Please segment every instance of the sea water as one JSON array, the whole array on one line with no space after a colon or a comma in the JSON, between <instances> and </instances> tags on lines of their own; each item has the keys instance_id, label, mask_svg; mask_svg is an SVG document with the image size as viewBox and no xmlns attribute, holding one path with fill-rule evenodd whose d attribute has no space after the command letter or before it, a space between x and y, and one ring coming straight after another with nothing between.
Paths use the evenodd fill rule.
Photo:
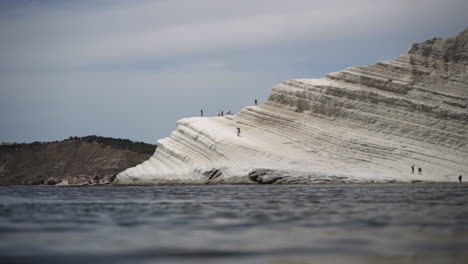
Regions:
<instances>
[{"instance_id":1,"label":"sea water","mask_svg":"<svg viewBox=\"0 0 468 264\"><path fill-rule=\"evenodd\" d=\"M0 263L468 263L468 184L443 184L297 185L217 185L115 186L93 187L24 186L0 187Z\"/></svg>"}]
</instances>

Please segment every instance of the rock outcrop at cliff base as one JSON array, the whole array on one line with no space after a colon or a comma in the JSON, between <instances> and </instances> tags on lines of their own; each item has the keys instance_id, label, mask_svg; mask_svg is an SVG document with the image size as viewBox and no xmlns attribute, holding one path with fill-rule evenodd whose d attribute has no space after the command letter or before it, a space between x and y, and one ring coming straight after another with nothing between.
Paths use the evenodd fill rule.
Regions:
<instances>
[{"instance_id":1,"label":"rock outcrop at cliff base","mask_svg":"<svg viewBox=\"0 0 468 264\"><path fill-rule=\"evenodd\" d=\"M453 38L436 38L412 45L408 52L393 60L381 62L371 66L358 66L332 73L321 79L302 79L290 80L275 86L266 102L258 107L246 107L234 116L183 119L177 122L177 128L170 136L159 141L158 149L149 160L118 175L115 183L122 184L211 183L302 183L329 182L455 181L459 174L468 175L468 29ZM236 135L236 127L241 128L241 136ZM413 175L410 168L414 163L415 170Z\"/></svg>"}]
</instances>

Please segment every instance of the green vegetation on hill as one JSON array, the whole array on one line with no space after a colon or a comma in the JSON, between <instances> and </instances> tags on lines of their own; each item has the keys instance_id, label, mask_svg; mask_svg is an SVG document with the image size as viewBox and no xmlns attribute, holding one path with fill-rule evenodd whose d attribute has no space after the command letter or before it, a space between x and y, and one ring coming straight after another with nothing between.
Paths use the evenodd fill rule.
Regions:
<instances>
[{"instance_id":1,"label":"green vegetation on hill","mask_svg":"<svg viewBox=\"0 0 468 264\"><path fill-rule=\"evenodd\" d=\"M124 149L132 151L138 153L153 154L155 150L155 145L149 144L142 142L135 141L135 142L128 139L114 138L98 136L94 135L83 137L71 137L67 140L75 140L91 142L95 142L113 147L120 149Z\"/></svg>"},{"instance_id":2,"label":"green vegetation on hill","mask_svg":"<svg viewBox=\"0 0 468 264\"><path fill-rule=\"evenodd\" d=\"M71 141L76 142L93 142L98 143L109 146L119 149L123 149L138 153L149 154L153 154L156 148L156 145L146 143L137 141L132 141L128 139L115 138L98 136L94 135L82 137L73 136L66 139L62 141L58 141L44 142L37 141L30 143L20 143L0 144L0 151L9 151L14 150L18 147L25 146L27 145L32 147L35 146Z\"/></svg>"}]
</instances>

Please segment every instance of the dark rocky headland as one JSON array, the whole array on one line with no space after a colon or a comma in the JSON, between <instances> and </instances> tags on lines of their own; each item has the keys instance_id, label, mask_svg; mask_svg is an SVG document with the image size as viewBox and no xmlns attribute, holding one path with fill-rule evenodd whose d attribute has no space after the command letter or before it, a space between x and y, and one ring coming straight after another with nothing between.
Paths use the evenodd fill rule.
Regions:
<instances>
[{"instance_id":1,"label":"dark rocky headland","mask_svg":"<svg viewBox=\"0 0 468 264\"><path fill-rule=\"evenodd\" d=\"M156 145L133 141L126 139L119 139L95 136L71 137L63 141L4 144L0 145L0 185L39 184L56 184L64 180L70 183L83 184L98 178L105 179L107 183L111 181L117 173L134 166L148 159L156 149Z\"/></svg>"}]
</instances>

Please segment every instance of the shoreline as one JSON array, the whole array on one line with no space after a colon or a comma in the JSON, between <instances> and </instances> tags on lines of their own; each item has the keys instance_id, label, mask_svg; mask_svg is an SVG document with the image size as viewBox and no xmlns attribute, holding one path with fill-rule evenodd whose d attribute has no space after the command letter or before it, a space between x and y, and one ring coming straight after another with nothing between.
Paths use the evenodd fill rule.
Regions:
<instances>
[{"instance_id":1,"label":"shoreline","mask_svg":"<svg viewBox=\"0 0 468 264\"><path fill-rule=\"evenodd\" d=\"M250 186L255 185L264 186L273 185L277 186L282 185L284 186L289 185L350 185L387 185L392 184L419 185L428 184L432 185L437 184L455 184L460 185L467 184L463 182L461 183L453 181L452 182L446 181L392 181L390 182L329 182L307 183L278 183L264 184L255 182L249 183L172 183L150 184L110 184L88 185L1 185L2 187L9 186L22 186L41 187L65 187L72 188L95 187L136 187L141 186L143 187L156 186L210 186L217 185L215 186L230 185L246 185Z\"/></svg>"}]
</instances>

